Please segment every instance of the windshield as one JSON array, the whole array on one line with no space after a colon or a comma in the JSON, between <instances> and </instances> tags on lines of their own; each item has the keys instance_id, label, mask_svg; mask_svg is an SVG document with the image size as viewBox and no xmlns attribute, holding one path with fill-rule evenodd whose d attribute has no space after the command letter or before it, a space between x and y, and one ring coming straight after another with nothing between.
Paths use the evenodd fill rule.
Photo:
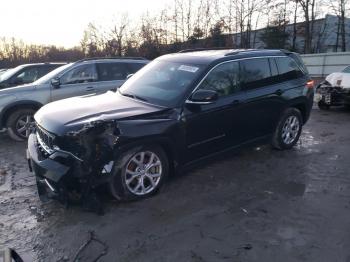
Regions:
<instances>
[{"instance_id":1,"label":"windshield","mask_svg":"<svg viewBox=\"0 0 350 262\"><path fill-rule=\"evenodd\" d=\"M118 91L123 95L128 96L162 106L171 107L175 106L179 99L185 94L189 87L199 75L202 72L203 66L185 63L179 63L157 60L147 65L139 71L122 86Z\"/></svg>"},{"instance_id":2,"label":"windshield","mask_svg":"<svg viewBox=\"0 0 350 262\"><path fill-rule=\"evenodd\" d=\"M0 82L7 80L23 68L23 66L18 66L18 67L11 69L8 70L3 73L0 77Z\"/></svg>"},{"instance_id":3,"label":"windshield","mask_svg":"<svg viewBox=\"0 0 350 262\"><path fill-rule=\"evenodd\" d=\"M35 81L33 84L37 84L38 85L47 83L53 78L64 70L72 65L72 63L71 63L59 67L47 74Z\"/></svg>"},{"instance_id":4,"label":"windshield","mask_svg":"<svg viewBox=\"0 0 350 262\"><path fill-rule=\"evenodd\" d=\"M350 66L346 66L348 67L344 68L342 72L345 73L350 73Z\"/></svg>"}]
</instances>

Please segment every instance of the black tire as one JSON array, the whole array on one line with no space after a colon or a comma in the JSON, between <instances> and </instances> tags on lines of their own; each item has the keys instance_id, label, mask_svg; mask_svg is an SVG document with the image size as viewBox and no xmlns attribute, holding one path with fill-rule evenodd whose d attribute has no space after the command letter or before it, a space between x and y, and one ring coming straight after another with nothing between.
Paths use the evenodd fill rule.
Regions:
<instances>
[{"instance_id":1,"label":"black tire","mask_svg":"<svg viewBox=\"0 0 350 262\"><path fill-rule=\"evenodd\" d=\"M109 184L109 188L112 196L116 199L122 201L130 201L137 200L152 196L157 193L165 181L169 174L169 162L167 157L165 153L161 147L152 145L146 146L142 146L134 147L129 150L125 151L114 164L111 172L112 174L112 179ZM161 163L161 173L159 181L152 191L141 195L137 195L130 190L127 185L126 178L127 174L126 173L127 165L131 165L130 161L141 152L151 152L155 154ZM137 178L138 183L140 178Z\"/></svg>"},{"instance_id":2,"label":"black tire","mask_svg":"<svg viewBox=\"0 0 350 262\"><path fill-rule=\"evenodd\" d=\"M28 108L22 108L24 109L19 109L12 112L9 116L6 123L7 130L8 134L13 140L18 141L22 141L26 140L28 136L22 133L18 132L17 128L19 124L20 119L26 116L30 116L33 117L36 111L34 109Z\"/></svg>"},{"instance_id":3,"label":"black tire","mask_svg":"<svg viewBox=\"0 0 350 262\"><path fill-rule=\"evenodd\" d=\"M330 105L327 104L322 101L319 101L318 104L319 109L322 110L329 110L330 109Z\"/></svg>"},{"instance_id":4,"label":"black tire","mask_svg":"<svg viewBox=\"0 0 350 262\"><path fill-rule=\"evenodd\" d=\"M284 112L280 118L280 119L275 130L272 140L272 146L277 149L282 150L291 149L298 141L300 137L300 135L302 131L303 119L301 113L298 109L294 108L289 108L284 111ZM295 138L289 143L286 143L283 137L283 129L287 123L287 120L292 119L290 118L294 116L297 119L299 123L298 127Z\"/></svg>"}]
</instances>

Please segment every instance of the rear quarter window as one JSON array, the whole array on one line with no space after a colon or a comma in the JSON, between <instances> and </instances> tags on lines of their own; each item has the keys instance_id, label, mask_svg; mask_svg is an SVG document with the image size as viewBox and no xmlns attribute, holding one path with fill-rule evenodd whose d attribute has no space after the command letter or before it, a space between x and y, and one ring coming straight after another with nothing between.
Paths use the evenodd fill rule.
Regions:
<instances>
[{"instance_id":1,"label":"rear quarter window","mask_svg":"<svg viewBox=\"0 0 350 262\"><path fill-rule=\"evenodd\" d=\"M289 57L293 58L296 62L298 65L302 70L305 74L309 74L308 70L299 54L295 53L291 53L290 55L289 53Z\"/></svg>"},{"instance_id":2,"label":"rear quarter window","mask_svg":"<svg viewBox=\"0 0 350 262\"><path fill-rule=\"evenodd\" d=\"M304 74L298 65L295 60L289 57L276 57L275 60L277 64L278 69L281 80L284 81L296 79L302 77Z\"/></svg>"},{"instance_id":3,"label":"rear quarter window","mask_svg":"<svg viewBox=\"0 0 350 262\"><path fill-rule=\"evenodd\" d=\"M126 63L97 63L97 67L99 76L99 81L106 81L121 80L125 80L128 74L128 70L127 65Z\"/></svg>"}]
</instances>

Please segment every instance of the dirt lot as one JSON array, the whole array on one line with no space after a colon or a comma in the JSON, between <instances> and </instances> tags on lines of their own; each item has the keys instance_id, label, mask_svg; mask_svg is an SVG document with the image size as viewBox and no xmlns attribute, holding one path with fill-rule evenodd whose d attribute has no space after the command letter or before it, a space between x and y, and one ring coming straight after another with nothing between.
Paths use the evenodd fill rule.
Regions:
<instances>
[{"instance_id":1,"label":"dirt lot","mask_svg":"<svg viewBox=\"0 0 350 262\"><path fill-rule=\"evenodd\" d=\"M14 247L25 256L26 261L72 261L77 251L89 239L89 231L94 231L97 238L107 245L108 249L100 261L286 261L350 261L350 112L339 108L324 113L314 108L311 119L304 128L301 143L293 150L286 152L276 151L267 146L230 153L219 157L170 180L159 195L145 201L121 204L108 199L106 214L102 216L82 211L79 207L64 208L56 203L41 204L36 194L33 176L28 172L24 154L25 144L11 142L4 134L0 135L0 239L0 246ZM95 240L80 252L81 261L92 261L102 253L104 246Z\"/></svg>"}]
</instances>

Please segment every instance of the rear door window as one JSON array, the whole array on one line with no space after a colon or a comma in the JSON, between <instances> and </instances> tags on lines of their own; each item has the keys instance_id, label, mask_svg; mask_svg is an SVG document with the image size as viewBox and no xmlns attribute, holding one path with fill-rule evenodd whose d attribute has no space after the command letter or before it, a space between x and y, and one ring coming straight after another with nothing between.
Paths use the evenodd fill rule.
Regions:
<instances>
[{"instance_id":1,"label":"rear door window","mask_svg":"<svg viewBox=\"0 0 350 262\"><path fill-rule=\"evenodd\" d=\"M296 79L304 75L300 68L297 64L295 60L289 57L279 57L275 58L278 68L279 74L281 78L283 81Z\"/></svg>"},{"instance_id":2,"label":"rear door window","mask_svg":"<svg viewBox=\"0 0 350 262\"><path fill-rule=\"evenodd\" d=\"M128 74L133 74L137 72L139 70L147 64L144 63L128 63L127 65L129 70Z\"/></svg>"},{"instance_id":3,"label":"rear door window","mask_svg":"<svg viewBox=\"0 0 350 262\"><path fill-rule=\"evenodd\" d=\"M108 81L121 80L125 80L129 72L128 68L126 63L97 63L97 67L99 75L99 81Z\"/></svg>"},{"instance_id":4,"label":"rear door window","mask_svg":"<svg viewBox=\"0 0 350 262\"><path fill-rule=\"evenodd\" d=\"M241 66L241 80L242 84L245 89L252 89L262 87L268 85L272 83L272 76L269 61L267 58L258 58L256 59L250 59L244 60L240 62Z\"/></svg>"}]
</instances>

